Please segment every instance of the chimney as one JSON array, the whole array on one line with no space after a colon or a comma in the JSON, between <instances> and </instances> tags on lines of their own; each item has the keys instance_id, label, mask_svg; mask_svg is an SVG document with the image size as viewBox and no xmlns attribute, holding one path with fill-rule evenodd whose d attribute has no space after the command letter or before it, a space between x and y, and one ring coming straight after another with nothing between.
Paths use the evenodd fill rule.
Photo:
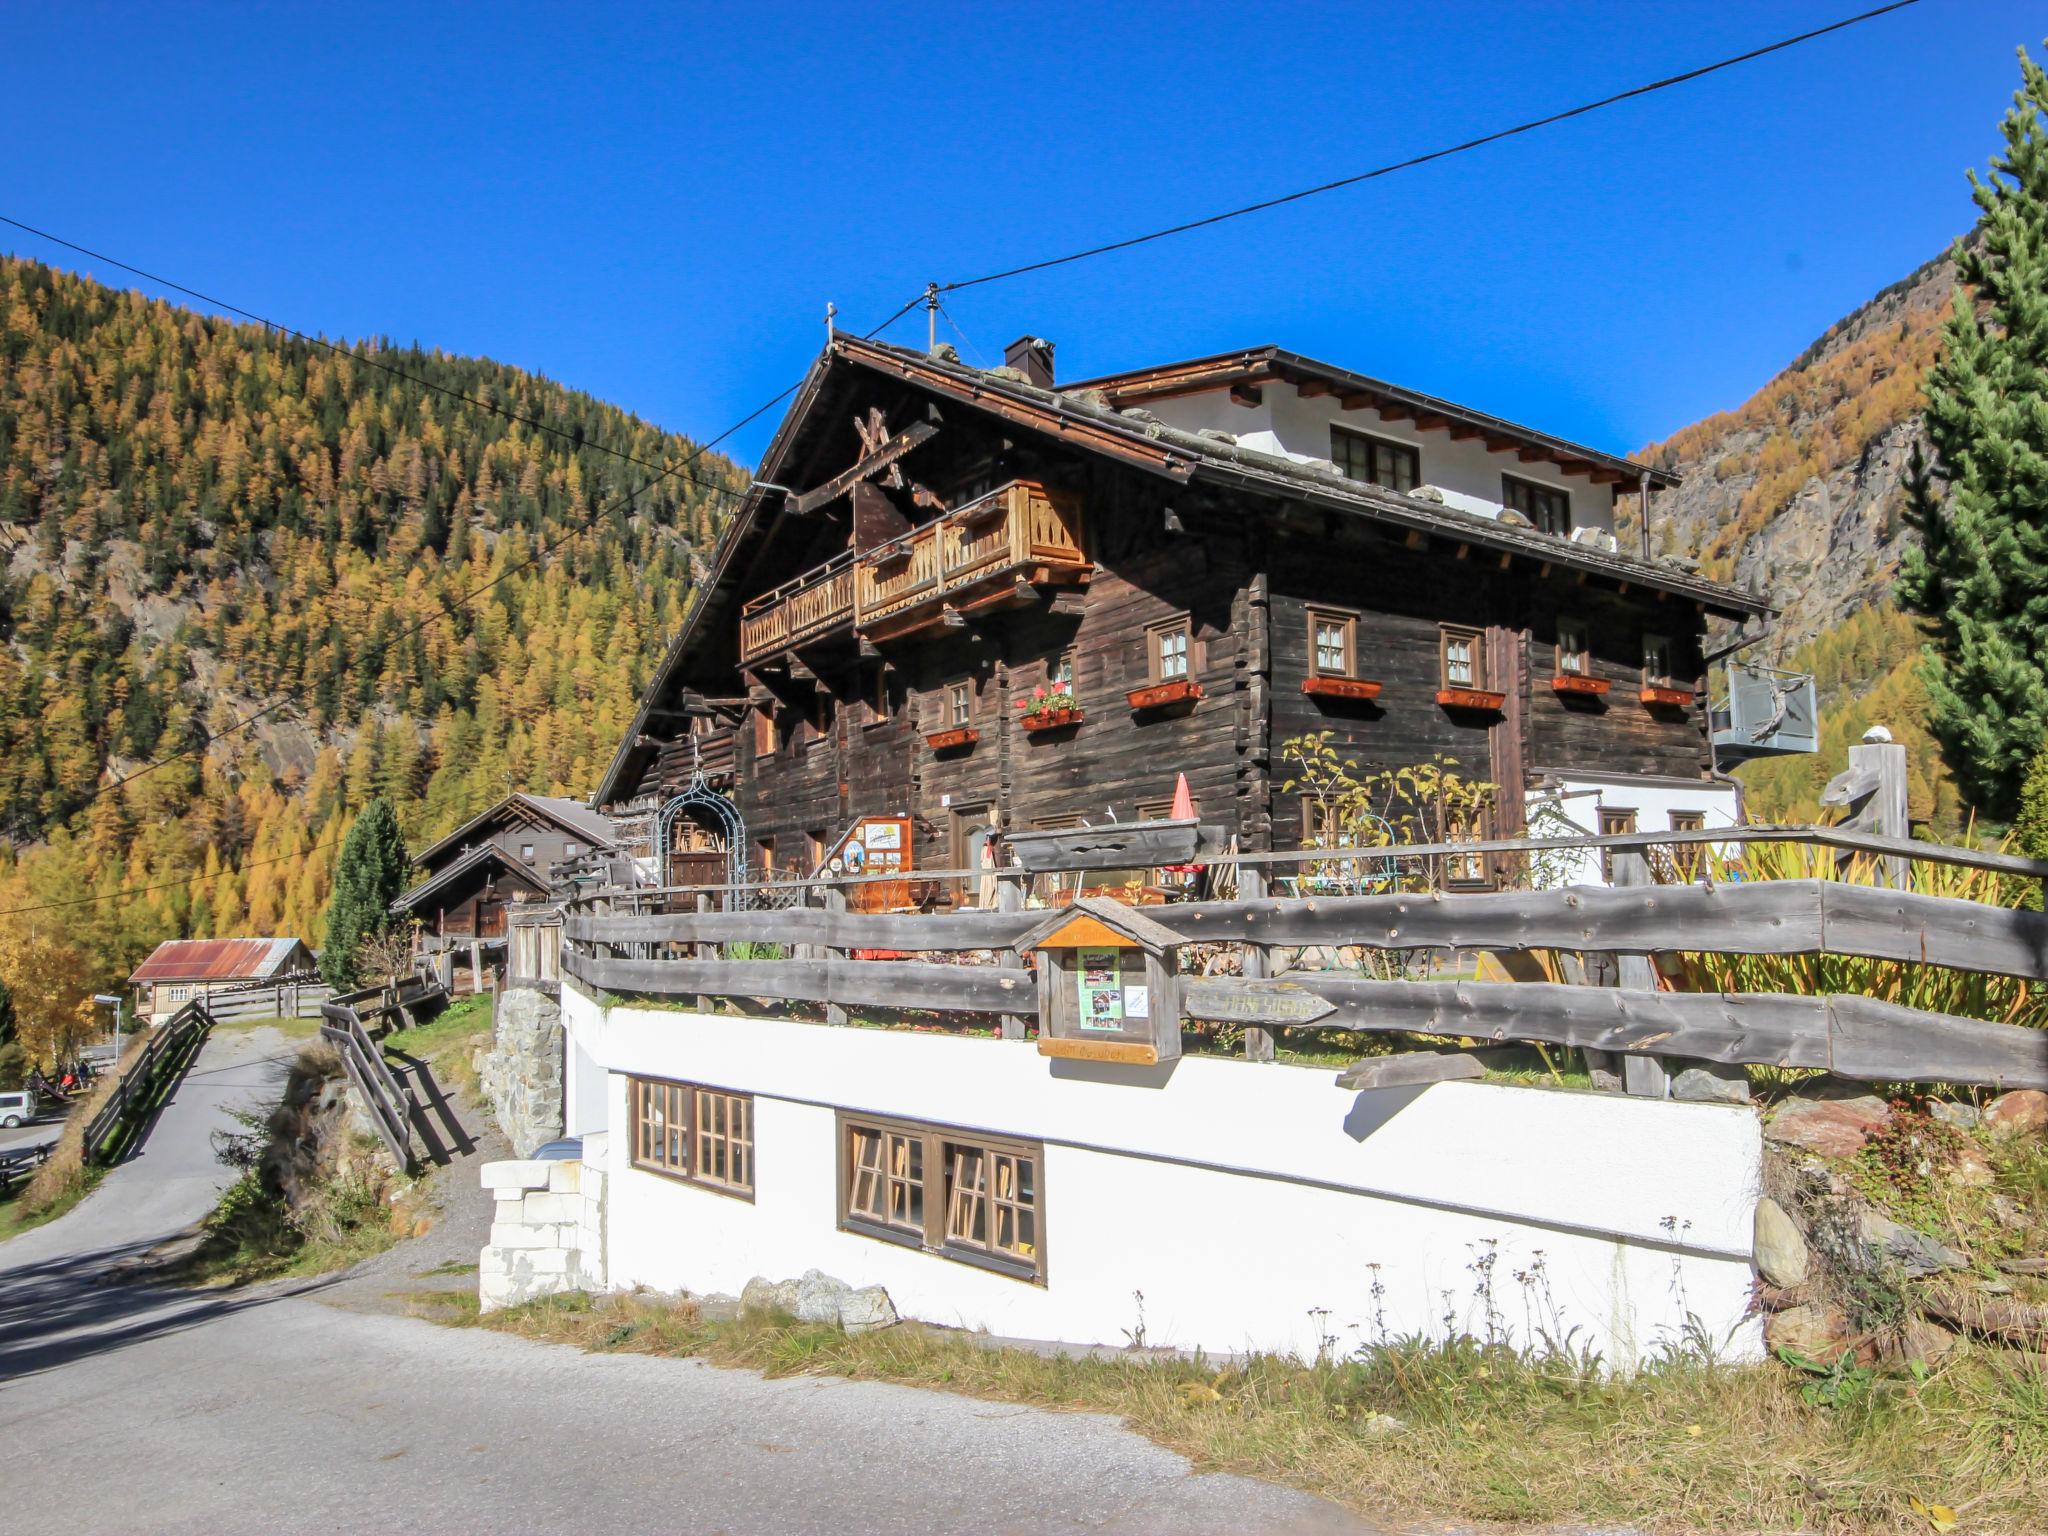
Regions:
<instances>
[{"instance_id":1,"label":"chimney","mask_svg":"<svg viewBox=\"0 0 2048 1536\"><path fill-rule=\"evenodd\" d=\"M1054 345L1049 341L1026 334L1011 342L1005 349L1005 365L1022 372L1031 384L1048 390L1054 388Z\"/></svg>"}]
</instances>

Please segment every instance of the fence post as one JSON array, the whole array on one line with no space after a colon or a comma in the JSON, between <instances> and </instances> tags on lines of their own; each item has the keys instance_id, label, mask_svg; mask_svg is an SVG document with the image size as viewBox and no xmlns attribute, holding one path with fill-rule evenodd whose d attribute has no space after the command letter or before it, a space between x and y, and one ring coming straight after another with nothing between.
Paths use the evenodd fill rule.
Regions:
<instances>
[{"instance_id":1,"label":"fence post","mask_svg":"<svg viewBox=\"0 0 2048 1536\"><path fill-rule=\"evenodd\" d=\"M1271 1063L1276 1059L1278 1029L1247 1025L1242 1032L1247 1061ZM1248 980L1267 979L1271 974L1271 952L1269 946L1259 943L1246 943L1242 948L1241 973ZM1242 902L1264 900L1268 894L1267 874L1264 866L1240 865L1238 881L1238 899Z\"/></svg>"},{"instance_id":2,"label":"fence post","mask_svg":"<svg viewBox=\"0 0 2048 1536\"><path fill-rule=\"evenodd\" d=\"M848 902L844 888L835 883L823 887L823 908L829 914L842 914L847 910ZM832 1000L828 990L825 1012L827 1024L842 1025L848 1023L848 1014L844 1006ZM825 946L818 951L829 967L831 961L844 958L846 951L836 946Z\"/></svg>"},{"instance_id":3,"label":"fence post","mask_svg":"<svg viewBox=\"0 0 2048 1536\"><path fill-rule=\"evenodd\" d=\"M1865 740L1848 748L1851 774L1870 773L1876 784L1864 814L1865 829L1880 836L1902 839L1910 837L1906 748L1886 738L1882 740ZM1889 855L1881 859L1885 883L1895 889L1907 889L1910 884L1908 859Z\"/></svg>"},{"instance_id":4,"label":"fence post","mask_svg":"<svg viewBox=\"0 0 2048 1536\"><path fill-rule=\"evenodd\" d=\"M1631 1053L1622 1058L1624 1089L1631 1095L1664 1098L1670 1095L1670 1076L1657 1056ZM1646 853L1638 847L1612 850L1612 884L1618 888L1638 888L1651 886L1651 880ZM1615 975L1621 988L1654 992L1657 986L1655 969L1648 956L1624 954L1616 957Z\"/></svg>"},{"instance_id":5,"label":"fence post","mask_svg":"<svg viewBox=\"0 0 2048 1536\"><path fill-rule=\"evenodd\" d=\"M702 961L707 958L718 959L723 957L724 949L722 945L707 945L700 941L691 946L691 958ZM708 893L700 891L694 897L695 912L700 915L708 914L712 909L712 898ZM697 1011L701 1013L710 1013L714 1011L714 1000L710 995L698 994L695 999Z\"/></svg>"},{"instance_id":6,"label":"fence post","mask_svg":"<svg viewBox=\"0 0 2048 1536\"><path fill-rule=\"evenodd\" d=\"M1028 877L1012 870L998 872L996 909L1000 912L1013 913L1025 911L1027 902L1024 881ZM1000 1016L1000 1037L1006 1040L1023 1040L1026 1036L1028 1015L1004 1014ZM1029 968L1034 964L1032 957L1020 948L1011 947L1007 952L1014 963Z\"/></svg>"}]
</instances>

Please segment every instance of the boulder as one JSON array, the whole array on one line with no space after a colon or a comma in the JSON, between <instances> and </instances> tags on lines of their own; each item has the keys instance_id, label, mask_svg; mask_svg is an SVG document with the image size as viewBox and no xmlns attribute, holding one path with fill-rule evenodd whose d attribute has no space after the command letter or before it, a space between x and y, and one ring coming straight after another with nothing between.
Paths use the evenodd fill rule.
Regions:
<instances>
[{"instance_id":1,"label":"boulder","mask_svg":"<svg viewBox=\"0 0 2048 1536\"><path fill-rule=\"evenodd\" d=\"M1994 1182L1994 1171L1982 1150L1973 1143L1965 1142L1956 1149L1952 1165L1952 1177L1959 1183L1973 1187L1985 1187Z\"/></svg>"},{"instance_id":2,"label":"boulder","mask_svg":"<svg viewBox=\"0 0 2048 1536\"><path fill-rule=\"evenodd\" d=\"M1810 1254L1805 1238L1799 1227L1777 1202L1767 1197L1758 1201L1754 1216L1754 1261L1757 1271L1773 1285L1787 1288L1804 1284L1809 1272Z\"/></svg>"},{"instance_id":3,"label":"boulder","mask_svg":"<svg viewBox=\"0 0 2048 1536\"><path fill-rule=\"evenodd\" d=\"M764 1277L757 1276L750 1279L743 1288L739 1302L739 1311L741 1316L765 1316L772 1315L789 1316L794 1314L800 1282L796 1280L772 1282Z\"/></svg>"},{"instance_id":4,"label":"boulder","mask_svg":"<svg viewBox=\"0 0 2048 1536\"><path fill-rule=\"evenodd\" d=\"M853 1290L849 1285L814 1268L807 1271L798 1283L791 1314L799 1321L818 1323L839 1323L842 1301Z\"/></svg>"},{"instance_id":5,"label":"boulder","mask_svg":"<svg viewBox=\"0 0 2048 1536\"><path fill-rule=\"evenodd\" d=\"M1954 1332L1925 1318L1916 1317L1907 1324L1902 1341L1902 1353L1906 1360L1932 1366L1939 1363L1957 1348L1958 1338Z\"/></svg>"},{"instance_id":6,"label":"boulder","mask_svg":"<svg viewBox=\"0 0 2048 1536\"><path fill-rule=\"evenodd\" d=\"M2038 1090L2027 1089L2009 1092L2000 1096L1982 1111L1982 1121L1988 1127L2001 1132L2014 1133L2038 1133L2048 1129L2048 1094Z\"/></svg>"},{"instance_id":7,"label":"boulder","mask_svg":"<svg viewBox=\"0 0 2048 1536\"><path fill-rule=\"evenodd\" d=\"M1374 1412L1361 1421L1358 1426L1359 1432L1365 1436L1377 1437L1403 1433L1409 1428L1406 1422L1395 1416L1381 1412Z\"/></svg>"},{"instance_id":8,"label":"boulder","mask_svg":"<svg viewBox=\"0 0 2048 1536\"><path fill-rule=\"evenodd\" d=\"M1765 1125L1764 1134L1767 1140L1796 1147L1825 1157L1844 1158L1852 1156L1889 1123L1891 1112L1885 1101L1875 1095L1861 1094L1847 1097L1801 1097L1788 1100Z\"/></svg>"},{"instance_id":9,"label":"boulder","mask_svg":"<svg viewBox=\"0 0 2048 1536\"><path fill-rule=\"evenodd\" d=\"M1858 1213L1857 1234L1866 1258L1874 1265L1888 1262L1897 1265L1908 1277L1923 1277L1948 1269L1966 1268L1969 1260L1942 1243L1873 1210L1865 1209Z\"/></svg>"},{"instance_id":10,"label":"boulder","mask_svg":"<svg viewBox=\"0 0 2048 1536\"><path fill-rule=\"evenodd\" d=\"M1930 1118L1959 1130L1967 1131L1976 1127L1981 1121L1980 1111L1975 1105L1959 1101L1941 1100L1930 1100L1925 1108Z\"/></svg>"},{"instance_id":11,"label":"boulder","mask_svg":"<svg viewBox=\"0 0 2048 1536\"><path fill-rule=\"evenodd\" d=\"M1765 1322L1765 1341L1772 1350L1784 1348L1816 1360L1831 1361L1851 1342L1847 1315L1841 1308L1820 1303L1807 1303L1770 1315Z\"/></svg>"},{"instance_id":12,"label":"boulder","mask_svg":"<svg viewBox=\"0 0 2048 1536\"><path fill-rule=\"evenodd\" d=\"M882 1286L868 1286L849 1292L840 1299L838 1314L839 1325L848 1333L859 1333L890 1326L898 1322L898 1316L888 1292Z\"/></svg>"},{"instance_id":13,"label":"boulder","mask_svg":"<svg viewBox=\"0 0 2048 1536\"><path fill-rule=\"evenodd\" d=\"M1713 1063L1696 1062L1679 1071L1672 1080L1671 1096L1677 1100L1746 1104L1752 1100L1747 1076L1740 1067L1731 1067Z\"/></svg>"}]
</instances>

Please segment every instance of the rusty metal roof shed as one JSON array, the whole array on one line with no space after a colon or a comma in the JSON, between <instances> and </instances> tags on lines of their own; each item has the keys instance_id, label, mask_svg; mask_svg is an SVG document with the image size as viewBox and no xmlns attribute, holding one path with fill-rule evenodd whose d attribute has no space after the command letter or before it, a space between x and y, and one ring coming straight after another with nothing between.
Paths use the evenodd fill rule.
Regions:
<instances>
[{"instance_id":1,"label":"rusty metal roof shed","mask_svg":"<svg viewBox=\"0 0 2048 1536\"><path fill-rule=\"evenodd\" d=\"M128 978L130 984L169 982L202 982L244 980L265 980L296 971L311 971L314 955L297 937L256 937L248 938L173 940L162 942Z\"/></svg>"}]
</instances>

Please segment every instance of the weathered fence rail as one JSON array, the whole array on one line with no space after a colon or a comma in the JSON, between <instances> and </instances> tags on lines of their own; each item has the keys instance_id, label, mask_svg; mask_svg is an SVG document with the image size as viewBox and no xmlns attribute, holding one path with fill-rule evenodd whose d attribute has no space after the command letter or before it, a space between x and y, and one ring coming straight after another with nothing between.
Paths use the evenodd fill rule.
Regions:
<instances>
[{"instance_id":1,"label":"weathered fence rail","mask_svg":"<svg viewBox=\"0 0 2048 1536\"><path fill-rule=\"evenodd\" d=\"M1659 845L1802 841L1838 853L1959 865L2026 880L2048 878L2048 863L1832 829L1743 828L1243 855L1224 864L1245 899L1185 901L1146 909L1190 942L1241 947L1239 974L1189 979L1184 1017L1246 1024L1250 1053L1270 1059L1270 1029L1367 1031L1562 1045L1631 1057L1818 1068L1869 1081L1929 1080L2048 1088L2048 1030L1916 1009L1861 996L1693 993L1652 988L1658 974L1642 957L1679 952L1766 956L1838 956L2048 981L2048 914L1840 879L1647 884L1644 852ZM1014 1021L1037 1010L1038 979L1011 951L1045 914L1021 910L1025 871L921 871L925 878L993 883L997 909L881 915L847 911L843 889L861 880L797 882L821 903L769 910L648 912L670 893L615 889L571 902L563 923L563 974L613 993L823 1004L835 1023L848 1007L996 1013ZM1604 850L1630 878L1609 887L1470 893L1431 891L1268 898L1266 872L1277 866L1384 866L1442 853ZM1556 982L1386 979L1355 969L1279 969L1292 949L1347 954L1441 951L1622 956L1619 987ZM717 945L782 945L798 958L722 959ZM869 950L897 954L897 959L846 958ZM1287 999L1313 1002L1291 1018Z\"/></svg>"},{"instance_id":2,"label":"weathered fence rail","mask_svg":"<svg viewBox=\"0 0 2048 1536\"><path fill-rule=\"evenodd\" d=\"M116 1081L111 1094L86 1124L81 1146L87 1161L107 1162L127 1149L143 1119L157 1106L164 1083L185 1069L202 1044L215 1021L202 999L185 1003L166 1023L155 1028L144 1047Z\"/></svg>"},{"instance_id":3,"label":"weathered fence rail","mask_svg":"<svg viewBox=\"0 0 2048 1536\"><path fill-rule=\"evenodd\" d=\"M5 1195L18 1183L24 1183L49 1157L52 1143L44 1143L36 1146L0 1151L0 1195Z\"/></svg>"},{"instance_id":4,"label":"weathered fence rail","mask_svg":"<svg viewBox=\"0 0 2048 1536\"><path fill-rule=\"evenodd\" d=\"M340 1001L323 1004L321 1038L334 1046L387 1151L398 1167L410 1173L418 1166L413 1146L413 1117L417 1109L410 1093L392 1072L353 1006Z\"/></svg>"},{"instance_id":5,"label":"weathered fence rail","mask_svg":"<svg viewBox=\"0 0 2048 1536\"><path fill-rule=\"evenodd\" d=\"M321 983L280 981L256 983L211 991L203 1001L216 1022L224 1023L256 1018L319 1018L321 1005L333 997L332 989Z\"/></svg>"}]
</instances>

